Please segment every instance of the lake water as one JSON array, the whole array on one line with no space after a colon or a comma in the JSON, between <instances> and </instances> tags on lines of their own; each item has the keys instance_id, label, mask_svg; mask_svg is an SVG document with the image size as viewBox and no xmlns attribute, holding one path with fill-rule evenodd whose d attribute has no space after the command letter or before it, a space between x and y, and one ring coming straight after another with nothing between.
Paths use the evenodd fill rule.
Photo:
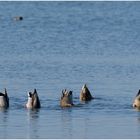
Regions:
<instances>
[{"instance_id":1,"label":"lake water","mask_svg":"<svg viewBox=\"0 0 140 140\"><path fill-rule=\"evenodd\" d=\"M1 2L0 3L0 89L2 92L6 86L10 100L10 107L6 110L0 110L0 138L63 138L67 139L72 138L90 138L94 139L99 138L140 138L140 113L132 108L132 103L134 98L140 87L140 2L46 2ZM36 88L40 97L42 108L39 110L33 111L25 109L24 106L27 100L27 92L32 90ZM62 89L66 88L73 91L74 100L74 104L78 105L77 107L67 108L60 108L59 103ZM95 99L87 103L80 103L79 96L82 86L86 83ZM23 21L13 21L14 16L23 16Z\"/></svg>"}]
</instances>

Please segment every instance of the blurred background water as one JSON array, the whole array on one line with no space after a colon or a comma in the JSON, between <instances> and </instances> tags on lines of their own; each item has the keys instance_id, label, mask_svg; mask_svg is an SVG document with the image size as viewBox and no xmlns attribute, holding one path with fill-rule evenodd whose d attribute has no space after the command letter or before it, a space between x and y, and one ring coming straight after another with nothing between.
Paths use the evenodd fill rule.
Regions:
<instances>
[{"instance_id":1,"label":"blurred background water","mask_svg":"<svg viewBox=\"0 0 140 140\"><path fill-rule=\"evenodd\" d=\"M68 2L41 2L37 1L15 2L0 2L0 89L2 92L6 86L10 100L10 108L7 110L0 110L0 138L85 138L140 138L140 113L132 108L132 103L134 98L140 87L140 10L140 2ZM33 111L25 109L24 106L27 100L27 91L33 91L34 87L37 89L42 105L42 109ZM73 90L74 103L80 107L75 107L62 109L59 105L59 101L62 89ZM80 90L85 82L96 99L88 103L80 103L79 98ZM14 16L23 16L23 21L13 21Z\"/></svg>"}]
</instances>

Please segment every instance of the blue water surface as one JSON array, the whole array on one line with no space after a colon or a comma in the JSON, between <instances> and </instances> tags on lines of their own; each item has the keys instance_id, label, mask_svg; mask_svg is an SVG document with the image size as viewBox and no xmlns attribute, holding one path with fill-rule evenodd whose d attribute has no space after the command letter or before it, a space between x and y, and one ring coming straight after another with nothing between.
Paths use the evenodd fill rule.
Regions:
<instances>
[{"instance_id":1,"label":"blue water surface","mask_svg":"<svg viewBox=\"0 0 140 140\"><path fill-rule=\"evenodd\" d=\"M12 2L1 2L0 3L0 90L2 91L6 86L10 100L10 106L8 110L0 109L0 138L63 138L67 139L72 138L90 138L94 139L99 138L132 138L140 138L140 113L132 108L133 99L140 87L140 2L97 2L93 1L85 2L66 2L58 1L52 2L46 1L42 2L38 1ZM36 88L40 97L42 108L38 110L28 110L24 108L27 98L27 91L32 91ZM77 107L67 108L60 108L59 103L62 89L66 88L73 91L74 100L74 104L78 105ZM80 103L79 98L80 91L84 83L86 83L95 99L87 103ZM12 20L16 16L22 16L24 20L18 21Z\"/></svg>"}]
</instances>

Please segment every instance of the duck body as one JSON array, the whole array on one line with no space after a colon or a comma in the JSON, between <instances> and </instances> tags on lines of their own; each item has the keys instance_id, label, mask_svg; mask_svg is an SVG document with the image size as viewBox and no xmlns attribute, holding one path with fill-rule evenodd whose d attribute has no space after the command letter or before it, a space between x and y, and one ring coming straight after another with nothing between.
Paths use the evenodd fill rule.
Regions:
<instances>
[{"instance_id":1,"label":"duck body","mask_svg":"<svg viewBox=\"0 0 140 140\"><path fill-rule=\"evenodd\" d=\"M63 107L70 107L74 105L73 102L73 98L72 91L68 91L65 89L66 90L62 90L62 95L60 101L60 106Z\"/></svg>"},{"instance_id":2,"label":"duck body","mask_svg":"<svg viewBox=\"0 0 140 140\"><path fill-rule=\"evenodd\" d=\"M21 16L18 16L14 17L15 22L16 21L20 21L23 20L23 17Z\"/></svg>"},{"instance_id":3,"label":"duck body","mask_svg":"<svg viewBox=\"0 0 140 140\"><path fill-rule=\"evenodd\" d=\"M80 93L80 101L89 101L93 99L94 99L89 90L87 86L85 85L87 84L83 85L82 89Z\"/></svg>"},{"instance_id":4,"label":"duck body","mask_svg":"<svg viewBox=\"0 0 140 140\"><path fill-rule=\"evenodd\" d=\"M31 92L28 93L28 100L26 104L26 108L31 109L40 108L41 106L40 101L36 90L35 88L33 93Z\"/></svg>"},{"instance_id":5,"label":"duck body","mask_svg":"<svg viewBox=\"0 0 140 140\"><path fill-rule=\"evenodd\" d=\"M134 100L133 104L133 108L135 108L140 110L140 90L139 90Z\"/></svg>"},{"instance_id":6,"label":"duck body","mask_svg":"<svg viewBox=\"0 0 140 140\"><path fill-rule=\"evenodd\" d=\"M8 96L6 88L4 93L0 92L0 107L3 108L8 108L9 106L9 97Z\"/></svg>"}]
</instances>

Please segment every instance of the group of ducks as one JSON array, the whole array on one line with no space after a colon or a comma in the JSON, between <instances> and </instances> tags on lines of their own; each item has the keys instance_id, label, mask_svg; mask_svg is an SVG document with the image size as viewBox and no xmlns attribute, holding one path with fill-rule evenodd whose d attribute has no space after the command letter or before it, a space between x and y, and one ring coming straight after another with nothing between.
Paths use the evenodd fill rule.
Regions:
<instances>
[{"instance_id":1,"label":"group of ducks","mask_svg":"<svg viewBox=\"0 0 140 140\"><path fill-rule=\"evenodd\" d=\"M28 94L28 98L27 102L25 106L28 109L36 109L41 107L41 105L39 97L36 89L35 88L33 92L29 92ZM62 90L62 94L60 100L60 106L63 107L70 107L74 106L73 101L73 96L72 91L69 91L65 89L66 90ZM84 84L81 90L80 95L80 101L89 101L95 98L91 95L91 94L86 84ZM5 89L4 93L1 93L0 91L0 108L8 108L9 106L9 99L6 88ZM140 90L139 90L135 98L133 103L133 107L140 110Z\"/></svg>"},{"instance_id":2,"label":"group of ducks","mask_svg":"<svg viewBox=\"0 0 140 140\"><path fill-rule=\"evenodd\" d=\"M36 89L35 88L33 92L29 92L28 95L28 99L26 104L25 105L26 108L31 109L36 109L41 107L41 105L39 97ZM72 91L69 91L65 89L66 90L62 90L62 94L60 100L60 106L63 107L69 107L74 106L73 101L73 96ZM83 85L80 95L80 100L83 101L89 101L93 99L94 99L89 90L87 86L85 85L87 84ZM6 88L5 89L4 93L0 92L0 108L8 108L9 106L9 99Z\"/></svg>"}]
</instances>

